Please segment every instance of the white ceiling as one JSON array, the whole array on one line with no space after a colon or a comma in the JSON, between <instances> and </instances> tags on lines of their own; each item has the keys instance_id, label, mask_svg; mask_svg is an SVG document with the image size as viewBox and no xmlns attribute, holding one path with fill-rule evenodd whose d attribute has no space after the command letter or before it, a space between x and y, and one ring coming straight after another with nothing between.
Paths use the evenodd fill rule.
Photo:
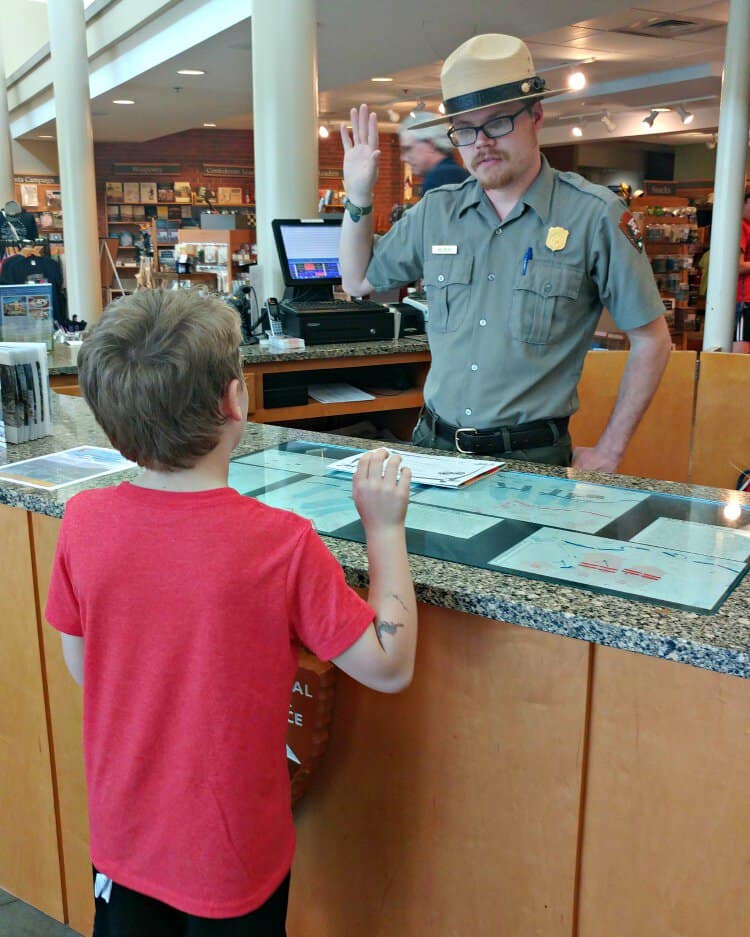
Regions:
<instances>
[{"instance_id":1,"label":"white ceiling","mask_svg":"<svg viewBox=\"0 0 750 937\"><path fill-rule=\"evenodd\" d=\"M384 0L319 0L319 103L321 120L333 123L348 117L349 109L366 100L385 118L390 108L402 117L421 99L433 111L440 101L439 74L443 57L468 36L482 32L505 32L525 36L537 66L551 87L564 87L570 62L595 59L584 67L590 83L584 92L547 99L543 143L572 142L569 132L574 117L585 117L584 139L611 139L624 135L674 143L703 141L716 128L729 3L700 0L644 0L641 8L615 0L569 0L563 5L541 0L527 0L522 4L500 4L495 0ZM252 126L251 83L251 27L249 19L193 47L91 102L95 139L103 141L146 140L212 122L227 130ZM627 34L621 30L663 19L706 21L698 31L672 37L662 29L663 38ZM697 114L688 134L675 114L661 115L650 132L640 124L650 107L682 104ZM606 110L619 128L610 136L598 118ZM179 77L177 68L205 68L204 77ZM394 78L390 84L378 84L369 80L378 74ZM135 105L114 105L112 98L133 98ZM28 136L55 132L52 123ZM601 15L589 17L594 5Z\"/></svg>"}]
</instances>

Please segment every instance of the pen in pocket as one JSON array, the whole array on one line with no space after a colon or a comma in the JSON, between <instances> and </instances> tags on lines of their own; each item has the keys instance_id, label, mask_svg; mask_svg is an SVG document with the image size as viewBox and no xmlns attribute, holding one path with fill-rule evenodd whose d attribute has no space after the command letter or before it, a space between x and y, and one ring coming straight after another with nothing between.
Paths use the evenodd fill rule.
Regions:
<instances>
[{"instance_id":1,"label":"pen in pocket","mask_svg":"<svg viewBox=\"0 0 750 937\"><path fill-rule=\"evenodd\" d=\"M525 276L526 275L529 261L533 259L533 253L531 245L527 250L524 256L523 260L522 271L522 275Z\"/></svg>"}]
</instances>

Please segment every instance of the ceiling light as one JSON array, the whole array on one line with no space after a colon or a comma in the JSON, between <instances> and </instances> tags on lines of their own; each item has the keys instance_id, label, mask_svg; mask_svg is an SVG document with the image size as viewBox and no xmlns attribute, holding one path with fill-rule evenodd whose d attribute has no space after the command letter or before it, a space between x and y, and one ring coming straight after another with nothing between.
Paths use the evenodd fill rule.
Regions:
<instances>
[{"instance_id":1,"label":"ceiling light","mask_svg":"<svg viewBox=\"0 0 750 937\"><path fill-rule=\"evenodd\" d=\"M583 131L582 126L576 124L572 126L571 130L571 134L575 137L579 138L583 136Z\"/></svg>"},{"instance_id":2,"label":"ceiling light","mask_svg":"<svg viewBox=\"0 0 750 937\"><path fill-rule=\"evenodd\" d=\"M180 75L191 76L202 76L206 74L205 70L199 69L178 69L176 73Z\"/></svg>"},{"instance_id":3,"label":"ceiling light","mask_svg":"<svg viewBox=\"0 0 750 937\"><path fill-rule=\"evenodd\" d=\"M688 125L693 122L694 118L694 114L686 109L683 105L678 105L675 109L679 115L684 125Z\"/></svg>"},{"instance_id":4,"label":"ceiling light","mask_svg":"<svg viewBox=\"0 0 750 937\"><path fill-rule=\"evenodd\" d=\"M129 99L114 99L112 103L123 105L133 105L136 101Z\"/></svg>"},{"instance_id":5,"label":"ceiling light","mask_svg":"<svg viewBox=\"0 0 750 937\"><path fill-rule=\"evenodd\" d=\"M213 128L217 126L217 124L212 122L204 122L202 127L209 128Z\"/></svg>"},{"instance_id":6,"label":"ceiling light","mask_svg":"<svg viewBox=\"0 0 750 937\"><path fill-rule=\"evenodd\" d=\"M446 110L443 102L442 101L439 105L438 110L441 115L445 115Z\"/></svg>"},{"instance_id":7,"label":"ceiling light","mask_svg":"<svg viewBox=\"0 0 750 937\"><path fill-rule=\"evenodd\" d=\"M567 83L568 87L571 91L581 91L587 86L587 80L585 74L579 69L575 69L569 74Z\"/></svg>"},{"instance_id":8,"label":"ceiling light","mask_svg":"<svg viewBox=\"0 0 750 937\"><path fill-rule=\"evenodd\" d=\"M656 119L659 115L659 111L652 109L647 117L643 118L643 124L647 125L648 127L653 128L654 123Z\"/></svg>"},{"instance_id":9,"label":"ceiling light","mask_svg":"<svg viewBox=\"0 0 750 937\"><path fill-rule=\"evenodd\" d=\"M616 124L605 110L600 119L609 133L614 133L616 129Z\"/></svg>"},{"instance_id":10,"label":"ceiling light","mask_svg":"<svg viewBox=\"0 0 750 937\"><path fill-rule=\"evenodd\" d=\"M41 134L36 138L41 139L54 139L54 136L50 134Z\"/></svg>"},{"instance_id":11,"label":"ceiling light","mask_svg":"<svg viewBox=\"0 0 750 937\"><path fill-rule=\"evenodd\" d=\"M381 76L379 77L375 77L371 78L372 83L373 82L392 82L393 78L389 77Z\"/></svg>"},{"instance_id":12,"label":"ceiling light","mask_svg":"<svg viewBox=\"0 0 750 937\"><path fill-rule=\"evenodd\" d=\"M318 132L321 139L327 139L329 136L329 130L325 125L321 125Z\"/></svg>"},{"instance_id":13,"label":"ceiling light","mask_svg":"<svg viewBox=\"0 0 750 937\"><path fill-rule=\"evenodd\" d=\"M708 139L705 142L706 147L710 150L717 148L718 137L717 133L712 133Z\"/></svg>"},{"instance_id":14,"label":"ceiling light","mask_svg":"<svg viewBox=\"0 0 750 937\"><path fill-rule=\"evenodd\" d=\"M398 123L400 119L400 115L396 110L391 108L387 111L387 115L389 119L392 123Z\"/></svg>"}]
</instances>

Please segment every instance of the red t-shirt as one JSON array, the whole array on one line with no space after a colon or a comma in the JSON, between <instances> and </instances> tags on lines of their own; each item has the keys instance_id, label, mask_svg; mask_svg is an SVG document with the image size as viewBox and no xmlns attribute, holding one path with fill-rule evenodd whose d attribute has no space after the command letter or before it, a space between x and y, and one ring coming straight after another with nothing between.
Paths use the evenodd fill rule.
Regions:
<instances>
[{"instance_id":1,"label":"red t-shirt","mask_svg":"<svg viewBox=\"0 0 750 937\"><path fill-rule=\"evenodd\" d=\"M59 631L84 637L84 742L92 860L96 868L120 884L192 914L214 918L240 916L260 906L276 889L290 869L295 844L285 743L290 698L299 642L327 661L353 645L374 618L374 612L345 582L342 569L306 520L224 488L195 493L158 492L127 484L82 493L69 500L62 523L46 608L47 619Z\"/></svg>"},{"instance_id":2,"label":"red t-shirt","mask_svg":"<svg viewBox=\"0 0 750 937\"><path fill-rule=\"evenodd\" d=\"M750 262L750 223L743 218L742 221L740 245L741 258L746 262ZM746 302L750 303L750 273L740 274L738 278L737 302Z\"/></svg>"}]
</instances>

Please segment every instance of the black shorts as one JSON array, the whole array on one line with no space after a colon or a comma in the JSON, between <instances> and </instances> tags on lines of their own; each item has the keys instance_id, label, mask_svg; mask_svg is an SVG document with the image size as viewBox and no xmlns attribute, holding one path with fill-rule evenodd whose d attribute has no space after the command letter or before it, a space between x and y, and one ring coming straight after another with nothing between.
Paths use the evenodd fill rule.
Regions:
<instances>
[{"instance_id":1,"label":"black shorts","mask_svg":"<svg viewBox=\"0 0 750 937\"><path fill-rule=\"evenodd\" d=\"M113 883L109 903L102 898L96 898L93 937L286 937L285 925L290 881L289 874L279 887L260 908L239 917L217 919L201 917L185 913L157 900Z\"/></svg>"}]
</instances>

